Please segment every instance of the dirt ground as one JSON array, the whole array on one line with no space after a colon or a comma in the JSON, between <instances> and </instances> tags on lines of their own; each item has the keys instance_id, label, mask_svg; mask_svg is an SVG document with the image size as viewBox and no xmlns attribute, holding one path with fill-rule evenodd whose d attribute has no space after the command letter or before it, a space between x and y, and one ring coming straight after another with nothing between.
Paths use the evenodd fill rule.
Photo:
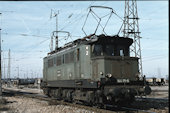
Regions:
<instances>
[{"instance_id":1,"label":"dirt ground","mask_svg":"<svg viewBox=\"0 0 170 113\"><path fill-rule=\"evenodd\" d=\"M96 112L83 109L82 109L75 107L68 106L64 105L51 105L46 101L44 101L36 99L29 98L21 96L9 95L4 95L3 97L6 101L5 100L3 104L0 104L0 113L96 113ZM147 97L158 98L169 98L168 93L168 91L164 91L169 89L169 86L163 86L159 87L152 87L152 91L153 90L157 92L152 92L150 96ZM154 109L156 108L150 108L149 111L152 111L156 113L169 113L169 107L166 107L162 108ZM14 89L20 91L20 90L27 91L31 91L33 92L42 94L42 91L39 89ZM156 91L159 90L163 90L159 92ZM146 104L148 104L147 102Z\"/></svg>"},{"instance_id":2,"label":"dirt ground","mask_svg":"<svg viewBox=\"0 0 170 113\"><path fill-rule=\"evenodd\" d=\"M7 113L93 113L92 111L88 111L84 109L81 109L73 107L62 105L49 105L48 102L44 101L39 101L41 100L33 99L24 97L20 97L17 96L13 97L5 97L6 100L7 98L7 103L4 105L0 107L0 112Z\"/></svg>"},{"instance_id":3,"label":"dirt ground","mask_svg":"<svg viewBox=\"0 0 170 113\"><path fill-rule=\"evenodd\" d=\"M3 101L0 105L0 113L93 113L95 112L91 111L74 107L63 105L52 105L50 104L46 101L39 100L34 98L29 98L22 96L17 96L9 94L4 94L3 97ZM29 89L31 88L17 89L16 87L12 87L8 88L5 87L5 89L16 91L29 92L34 93L38 93L39 95L43 95L43 93L41 89Z\"/></svg>"},{"instance_id":4,"label":"dirt ground","mask_svg":"<svg viewBox=\"0 0 170 113\"><path fill-rule=\"evenodd\" d=\"M146 96L148 97L153 98L169 98L169 86L151 86L152 91L150 95Z\"/></svg>"}]
</instances>

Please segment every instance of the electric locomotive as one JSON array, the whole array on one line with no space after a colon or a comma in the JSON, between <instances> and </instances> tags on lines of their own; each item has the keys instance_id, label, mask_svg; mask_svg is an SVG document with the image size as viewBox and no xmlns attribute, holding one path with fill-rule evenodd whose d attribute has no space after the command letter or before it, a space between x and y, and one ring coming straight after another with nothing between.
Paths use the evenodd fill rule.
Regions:
<instances>
[{"instance_id":1,"label":"electric locomotive","mask_svg":"<svg viewBox=\"0 0 170 113\"><path fill-rule=\"evenodd\" d=\"M130 46L133 42L133 39L125 37L121 37L117 35L114 36L98 35L93 34L88 36L81 39L78 39L65 45L65 46L59 48L51 52L43 59L44 63L43 68L43 82L41 83L41 87L46 95L56 98L72 102L80 102L95 105L111 104L113 105L117 104L126 103L126 102L130 103L134 100L135 96L143 95L147 95L151 93L151 88L146 84L145 77L140 76L139 74L138 59L140 58L130 56Z\"/></svg>"}]
</instances>

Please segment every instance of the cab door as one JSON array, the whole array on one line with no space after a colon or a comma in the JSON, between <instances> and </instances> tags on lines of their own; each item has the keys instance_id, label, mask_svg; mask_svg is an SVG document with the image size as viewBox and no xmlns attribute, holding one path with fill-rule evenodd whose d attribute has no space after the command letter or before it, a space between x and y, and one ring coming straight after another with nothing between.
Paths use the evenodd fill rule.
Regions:
<instances>
[{"instance_id":1,"label":"cab door","mask_svg":"<svg viewBox=\"0 0 170 113\"><path fill-rule=\"evenodd\" d=\"M77 48L75 52L75 57L76 55L74 65L75 69L74 67L75 76L75 79L79 79L80 77L80 73L81 67L80 62L81 64L80 59L80 48Z\"/></svg>"}]
</instances>

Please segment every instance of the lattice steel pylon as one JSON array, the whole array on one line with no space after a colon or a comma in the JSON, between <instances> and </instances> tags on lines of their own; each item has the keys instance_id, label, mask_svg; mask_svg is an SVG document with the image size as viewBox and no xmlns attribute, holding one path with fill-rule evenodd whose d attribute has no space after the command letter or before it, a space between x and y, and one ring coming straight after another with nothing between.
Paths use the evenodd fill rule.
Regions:
<instances>
[{"instance_id":1,"label":"lattice steel pylon","mask_svg":"<svg viewBox=\"0 0 170 113\"><path fill-rule=\"evenodd\" d=\"M136 0L125 0L125 5L124 18L123 29L123 33L124 37L132 38L133 39L133 43L131 47L130 48L130 52L131 56L134 56L139 58L139 71L140 75L142 75L143 77L142 63L141 51L140 40L141 36L140 38L139 26L138 19L139 21L137 9L137 4Z\"/></svg>"}]
</instances>

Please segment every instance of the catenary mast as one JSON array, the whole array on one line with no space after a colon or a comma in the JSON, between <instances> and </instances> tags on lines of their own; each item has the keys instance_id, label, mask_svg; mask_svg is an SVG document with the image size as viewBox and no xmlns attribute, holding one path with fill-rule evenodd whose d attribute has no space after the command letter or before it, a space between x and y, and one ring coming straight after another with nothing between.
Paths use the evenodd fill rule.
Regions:
<instances>
[{"instance_id":1,"label":"catenary mast","mask_svg":"<svg viewBox=\"0 0 170 113\"><path fill-rule=\"evenodd\" d=\"M124 37L128 37L133 39L134 40L132 46L130 48L130 52L131 56L138 57L139 59L139 71L140 75L142 75L143 77L142 63L141 51L140 40L141 36L140 38L139 26L138 19L139 21L137 9L137 4L136 0L125 0L125 5L124 18L123 29L123 33Z\"/></svg>"},{"instance_id":2,"label":"catenary mast","mask_svg":"<svg viewBox=\"0 0 170 113\"><path fill-rule=\"evenodd\" d=\"M0 29L0 100L2 97L2 83L1 82L2 76L1 63L1 27ZM1 13L0 12L0 14L1 14Z\"/></svg>"}]
</instances>

